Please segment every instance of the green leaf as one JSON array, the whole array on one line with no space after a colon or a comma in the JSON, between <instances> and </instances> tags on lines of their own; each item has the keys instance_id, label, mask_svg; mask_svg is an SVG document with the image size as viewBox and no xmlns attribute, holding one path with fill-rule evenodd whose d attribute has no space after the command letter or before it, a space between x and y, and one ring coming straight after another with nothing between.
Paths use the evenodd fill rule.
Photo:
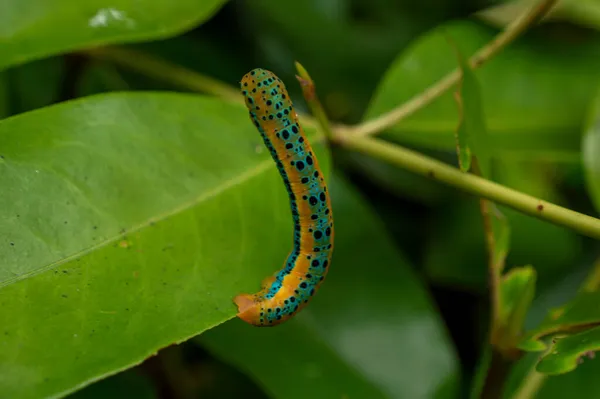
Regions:
<instances>
[{"instance_id":1,"label":"green leaf","mask_svg":"<svg viewBox=\"0 0 600 399\"><path fill-rule=\"evenodd\" d=\"M84 1L66 0L54 0L50 3L45 0L5 0L0 15L1 36L11 40L3 40L0 50L0 69L28 61L84 48L115 43L134 42L168 37L181 33L210 18L226 0L206 0L199 2L195 0L181 0L174 2L167 2L156 0L141 0L133 2L128 0L88 0Z\"/></svg>"},{"instance_id":2,"label":"green leaf","mask_svg":"<svg viewBox=\"0 0 600 399\"><path fill-rule=\"evenodd\" d=\"M573 371L565 374L555 375L540 374L535 370L540 358L541 353L528 353L512 368L502 399L512 399L516 397L516 390L521 388L532 389L537 392L535 395L521 396L539 399L588 398L600 397L600 381L597 376L600 371L600 362L596 359L591 361L586 357L583 362ZM539 324L539 320L543 318L551 308L563 303L573 297L581 287L582 282L589 273L589 264L586 263L585 267L575 264L571 264L571 270L559 280L541 291L534 301L527 317L527 325L533 325ZM542 350L546 349L545 344L539 342L543 346Z\"/></svg>"},{"instance_id":3,"label":"green leaf","mask_svg":"<svg viewBox=\"0 0 600 399\"><path fill-rule=\"evenodd\" d=\"M471 150L477 158L480 173L488 179L491 175L487 131L484 113L483 100L480 91L479 83L475 74L461 51L459 46L454 41L450 41L455 50L461 73L461 80L456 95L459 111L459 123L457 131L457 144L459 159L459 165L463 171L468 171L471 163Z\"/></svg>"},{"instance_id":4,"label":"green leaf","mask_svg":"<svg viewBox=\"0 0 600 399\"><path fill-rule=\"evenodd\" d=\"M505 344L511 347L515 344L517 339L521 336L525 319L535 293L536 273L535 269L529 266L512 269L502 277L500 288L501 295L500 312L500 320L502 331L502 339Z\"/></svg>"},{"instance_id":5,"label":"green leaf","mask_svg":"<svg viewBox=\"0 0 600 399\"><path fill-rule=\"evenodd\" d=\"M543 355L536 368L538 372L546 374L561 374L569 372L575 369L586 358L593 359L596 351L600 350L600 327L596 327L577 334L569 335L565 337L558 337L554 338L547 354Z\"/></svg>"},{"instance_id":6,"label":"green leaf","mask_svg":"<svg viewBox=\"0 0 600 399\"><path fill-rule=\"evenodd\" d=\"M441 322L432 306L431 301L405 259L396 250L377 219L353 188L336 175L330 184L336 225L336 247L329 275L311 304L296 317L280 327L265 330L254 328L237 321L229 322L203 334L199 340L215 354L250 374L274 397L297 398L338 398L344 395L357 399L391 397L421 398L426 397L453 398L458 396L458 364Z\"/></svg>"},{"instance_id":7,"label":"green leaf","mask_svg":"<svg viewBox=\"0 0 600 399\"><path fill-rule=\"evenodd\" d=\"M471 167L471 150L469 144L469 136L468 138L469 131L465 113L463 101L461 95L456 96L457 105L459 109L459 124L456 132L457 150L459 167L461 171L468 172Z\"/></svg>"},{"instance_id":8,"label":"green leaf","mask_svg":"<svg viewBox=\"0 0 600 399\"><path fill-rule=\"evenodd\" d=\"M589 108L589 112L582 144L583 162L587 186L590 196L598 212L600 212L600 90L595 100Z\"/></svg>"},{"instance_id":9,"label":"green leaf","mask_svg":"<svg viewBox=\"0 0 600 399\"><path fill-rule=\"evenodd\" d=\"M596 56L600 45L597 32L587 32L575 45L565 38L552 36L552 46L547 46L547 37L530 35L511 44L478 71L482 97L486 100L486 120L491 145L497 155L506 152L520 154L562 154L579 152L581 124L585 110L595 91L588 83L600 76L600 65ZM466 55L470 55L493 38L498 31L473 22L464 21L443 25L420 38L398 57L382 79L364 119L374 118L419 94L456 67L455 56L445 37L450 35ZM432 148L455 150L454 132L459 120L452 92L448 92L394 127L385 136L397 141Z\"/></svg>"},{"instance_id":10,"label":"green leaf","mask_svg":"<svg viewBox=\"0 0 600 399\"><path fill-rule=\"evenodd\" d=\"M592 398L600 397L600 382L598 378L598 373L600 373L600 362L597 360L590 360L586 357L583 361L575 370L569 373L556 375L549 375L540 373L536 371L536 364L539 354L531 354L526 355L520 363L515 367L510 383L504 391L503 399L515 399L515 390L521 386L518 384L523 382L523 377L527 378L528 388L534 388L535 392L535 396L527 396L536 399Z\"/></svg>"},{"instance_id":11,"label":"green leaf","mask_svg":"<svg viewBox=\"0 0 600 399\"><path fill-rule=\"evenodd\" d=\"M140 93L101 95L53 106L0 121L0 185L3 191L0 202L0 392L7 397L22 398L60 396L142 361L164 346L183 341L236 315L232 299L237 293L250 291L284 259L290 244L290 214L287 194L274 164L247 115L246 107L196 95ZM312 141L322 166L327 170L329 156L322 145Z\"/></svg>"},{"instance_id":12,"label":"green leaf","mask_svg":"<svg viewBox=\"0 0 600 399\"><path fill-rule=\"evenodd\" d=\"M600 292L580 292L573 300L551 311L543 322L535 329L527 333L519 346L522 350L544 350L548 346L541 340L545 337L555 334L585 330L600 324L600 309L597 304L600 303Z\"/></svg>"}]
</instances>

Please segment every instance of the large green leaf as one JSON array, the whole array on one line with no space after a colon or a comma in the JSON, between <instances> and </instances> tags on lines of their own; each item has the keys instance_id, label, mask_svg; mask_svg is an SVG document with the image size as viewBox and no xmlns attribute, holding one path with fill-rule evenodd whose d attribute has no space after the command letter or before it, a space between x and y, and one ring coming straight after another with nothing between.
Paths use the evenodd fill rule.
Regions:
<instances>
[{"instance_id":1,"label":"large green leaf","mask_svg":"<svg viewBox=\"0 0 600 399\"><path fill-rule=\"evenodd\" d=\"M0 8L0 69L27 61L82 48L112 43L120 43L162 38L175 35L211 17L226 0L180 0L175 2L159 0L87 0L83 1L71 0L4 0Z\"/></svg>"},{"instance_id":2,"label":"large green leaf","mask_svg":"<svg viewBox=\"0 0 600 399\"><path fill-rule=\"evenodd\" d=\"M455 398L458 394L458 365L443 328L421 283L411 270L409 264L396 250L373 213L351 186L335 175L331 185L336 231L336 246L331 270L322 288L308 308L281 327L266 330L253 328L238 321L229 322L203 334L199 340L216 354L246 371L263 385L274 397L291 398L337 398L347 396L353 398Z\"/></svg>"},{"instance_id":3,"label":"large green leaf","mask_svg":"<svg viewBox=\"0 0 600 399\"><path fill-rule=\"evenodd\" d=\"M589 112L587 124L585 127L585 131L582 145L583 161L586 178L587 186L589 192L592 200L598 212L600 212L600 90L595 100L589 108Z\"/></svg>"},{"instance_id":4,"label":"large green leaf","mask_svg":"<svg viewBox=\"0 0 600 399\"><path fill-rule=\"evenodd\" d=\"M244 107L194 95L145 93L100 95L23 114L0 122L0 184L3 194L0 198L0 390L6 397L31 398L63 395L99 378L136 364L163 346L182 341L235 316L232 296L252 289L279 264L289 248L292 233L287 195L274 166ZM321 146L314 146L325 168L329 159Z\"/></svg>"},{"instance_id":5,"label":"large green leaf","mask_svg":"<svg viewBox=\"0 0 600 399\"><path fill-rule=\"evenodd\" d=\"M546 45L548 39L540 35L531 35L517 41L497 55L478 72L485 104L486 120L491 142L496 150L514 150L536 152L578 152L581 127L584 111L594 92L589 82L600 75L600 67L595 56L600 48L596 32L589 32L587 36L579 37L576 45L558 37L553 37L551 46ZM456 67L455 55L445 36L448 33L468 56L494 37L497 31L472 22L463 21L441 26L418 40L393 63L381 82L365 117L372 118L396 107L421 92ZM459 119L452 93L449 91L432 103L392 128L388 136L393 139L433 148L454 149L454 131Z\"/></svg>"}]
</instances>

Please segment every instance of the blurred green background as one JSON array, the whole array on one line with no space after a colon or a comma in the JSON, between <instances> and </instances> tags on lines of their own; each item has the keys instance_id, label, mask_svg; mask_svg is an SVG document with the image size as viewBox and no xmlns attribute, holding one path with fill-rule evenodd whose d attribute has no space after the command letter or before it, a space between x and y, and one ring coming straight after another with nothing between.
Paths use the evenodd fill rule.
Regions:
<instances>
[{"instance_id":1,"label":"blurred green background","mask_svg":"<svg viewBox=\"0 0 600 399\"><path fill-rule=\"evenodd\" d=\"M380 237L381 246L371 251L382 256L372 285L357 293L355 281L367 281L373 276L347 264L357 259L337 258L335 267L344 275L326 283L317 307L296 325L269 332L244 330L237 319L229 321L185 343L168 347L138 366L95 383L69 396L73 398L293 398L303 396L302 386L312 380L319 397L340 398L319 386L322 370L312 369L309 360L329 351L347 354L329 364L340 380L354 376L347 399L376 397L429 398L467 398L482 354L489 314L485 244L477 199L362 155L333 147L334 191L342 193L355 188L362 199L348 204L348 213L360 211L357 221L366 233ZM172 38L121 46L217 79L236 88L241 76L256 66L274 71L285 81L299 110L307 111L295 80L294 60L300 61L311 74L328 115L334 122L353 124L378 115L408 99L456 66L456 59L444 35L449 35L468 55L487 42L528 2L511 3L515 8L494 9L501 2L486 0L315 0L293 1L256 0L227 2L203 24ZM497 150L495 180L510 187L597 217L581 160L581 141L590 105L596 94L600 75L600 8L590 1L587 8L569 3L549 21L533 29L477 72L482 89L488 126ZM38 59L1 71L0 115L7 117L84 96L115 91L187 90L172 82L143 74L126 66L84 51ZM537 298L527 323L531 328L553 307L570 298L600 252L597 242L563 228L502 208L511 223L512 239L507 266L533 265L538 273ZM387 139L456 165L453 133L458 119L451 92L382 135ZM328 289L332 295L380 296L385 309L364 311L373 317L370 327L379 333L348 324L342 332L340 320L330 320ZM599 367L587 362L575 372L547 380L538 398L560 398L586 388L586 398L600 391L596 377ZM361 351L361 342L380 340L390 345L383 352L415 356L401 364L375 356L368 345ZM379 325L400 306L405 312L390 331ZM284 354L291 359L308 357L304 368L276 360ZM408 350L420 338L422 347L432 344L426 353ZM407 284L385 284L387 274ZM518 382L523 365L509 377ZM240 343L240 330L251 344ZM365 265L374 260L365 254Z\"/></svg>"}]
</instances>

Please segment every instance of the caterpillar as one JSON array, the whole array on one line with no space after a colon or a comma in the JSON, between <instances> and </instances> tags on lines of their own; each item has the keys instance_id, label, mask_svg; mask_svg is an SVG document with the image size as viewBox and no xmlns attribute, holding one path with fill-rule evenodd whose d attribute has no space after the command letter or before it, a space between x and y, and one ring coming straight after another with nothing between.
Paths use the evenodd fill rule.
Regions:
<instances>
[{"instance_id":1,"label":"caterpillar","mask_svg":"<svg viewBox=\"0 0 600 399\"><path fill-rule=\"evenodd\" d=\"M237 316L246 322L256 326L275 326L287 320L300 311L310 300L326 276L331 260L334 239L333 218L329 194L324 177L314 153L300 124L289 95L282 81L272 72L258 68L244 75L240 84L250 118L258 130L277 167L288 193L294 228L293 247L284 264L283 268L274 275L265 279L259 292L254 294L241 294L235 297L234 301L238 308Z\"/></svg>"}]
</instances>

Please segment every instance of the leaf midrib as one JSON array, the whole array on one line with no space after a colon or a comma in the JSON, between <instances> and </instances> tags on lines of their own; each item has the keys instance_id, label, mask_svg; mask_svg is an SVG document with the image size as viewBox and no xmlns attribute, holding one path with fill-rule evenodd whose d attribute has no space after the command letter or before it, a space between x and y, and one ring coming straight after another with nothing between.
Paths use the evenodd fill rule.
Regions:
<instances>
[{"instance_id":1,"label":"leaf midrib","mask_svg":"<svg viewBox=\"0 0 600 399\"><path fill-rule=\"evenodd\" d=\"M59 260L42 267L8 279L4 281L0 282L0 288L37 275L78 258L110 244L127 235L141 230L148 227L153 223L159 222L192 208L201 203L213 198L222 193L259 175L268 170L272 162L269 158L259 162L252 168L238 175L225 180L220 184L211 189L209 189L191 201L185 202L155 217L152 217L132 227L125 232L107 238L100 242Z\"/></svg>"}]
</instances>

